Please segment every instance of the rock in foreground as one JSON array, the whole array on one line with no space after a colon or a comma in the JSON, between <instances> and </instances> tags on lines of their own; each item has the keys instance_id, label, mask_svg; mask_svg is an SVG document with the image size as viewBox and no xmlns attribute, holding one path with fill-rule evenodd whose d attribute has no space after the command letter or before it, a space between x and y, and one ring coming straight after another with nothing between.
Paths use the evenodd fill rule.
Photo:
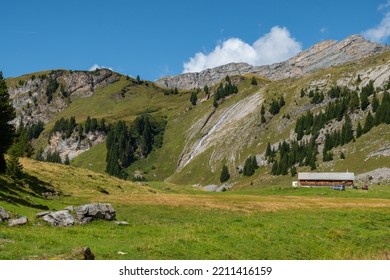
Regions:
<instances>
[{"instance_id":1,"label":"rock in foreground","mask_svg":"<svg viewBox=\"0 0 390 280\"><path fill-rule=\"evenodd\" d=\"M10 219L10 217L8 213L4 208L0 207L0 222Z\"/></svg>"},{"instance_id":2,"label":"rock in foreground","mask_svg":"<svg viewBox=\"0 0 390 280\"><path fill-rule=\"evenodd\" d=\"M76 208L75 210L77 217L80 222L80 224L85 224L91 221L92 220L100 219L109 220L114 220L116 215L116 212L112 206L108 203L97 203L93 204L90 204L82 205Z\"/></svg>"},{"instance_id":3,"label":"rock in foreground","mask_svg":"<svg viewBox=\"0 0 390 280\"><path fill-rule=\"evenodd\" d=\"M49 223L54 226L65 226L65 227L69 226L73 226L75 222L75 218L70 214L69 210L62 210L60 211L52 212L48 213L42 217L43 220Z\"/></svg>"},{"instance_id":4,"label":"rock in foreground","mask_svg":"<svg viewBox=\"0 0 390 280\"><path fill-rule=\"evenodd\" d=\"M20 217L22 218L14 219L9 219L8 222L8 226L11 227L17 226L24 225L28 223L28 221L27 217Z\"/></svg>"}]
</instances>

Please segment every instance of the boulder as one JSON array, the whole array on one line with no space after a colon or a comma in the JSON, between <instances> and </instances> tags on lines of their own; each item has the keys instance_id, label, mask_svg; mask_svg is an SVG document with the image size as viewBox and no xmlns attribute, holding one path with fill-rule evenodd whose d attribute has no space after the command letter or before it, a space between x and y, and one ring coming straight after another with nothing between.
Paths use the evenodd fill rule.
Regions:
<instances>
[{"instance_id":1,"label":"boulder","mask_svg":"<svg viewBox=\"0 0 390 280\"><path fill-rule=\"evenodd\" d=\"M50 213L51 212L45 211L44 212L40 212L36 214L37 219L38 218L41 218L46 215Z\"/></svg>"},{"instance_id":2,"label":"boulder","mask_svg":"<svg viewBox=\"0 0 390 280\"><path fill-rule=\"evenodd\" d=\"M9 220L10 218L9 214L8 213L4 208L0 207L0 222L2 222L6 220Z\"/></svg>"},{"instance_id":3,"label":"boulder","mask_svg":"<svg viewBox=\"0 0 390 280\"><path fill-rule=\"evenodd\" d=\"M45 215L41 216L43 220L49 223L54 226L62 226L66 227L69 226L73 226L75 222L75 218L70 214L69 210L62 210L60 211L50 212ZM40 214L39 212L37 215Z\"/></svg>"},{"instance_id":4,"label":"boulder","mask_svg":"<svg viewBox=\"0 0 390 280\"><path fill-rule=\"evenodd\" d=\"M22 218L13 219L9 219L8 222L8 226L11 227L17 226L24 225L28 223L28 221L27 217L20 217Z\"/></svg>"},{"instance_id":5,"label":"boulder","mask_svg":"<svg viewBox=\"0 0 390 280\"><path fill-rule=\"evenodd\" d=\"M77 217L80 222L80 224L85 224L91 221L92 220L98 219L111 220L115 220L116 212L112 206L108 203L93 203L95 204L90 204L82 205L76 208L75 210Z\"/></svg>"},{"instance_id":6,"label":"boulder","mask_svg":"<svg viewBox=\"0 0 390 280\"><path fill-rule=\"evenodd\" d=\"M129 223L125 221L115 221L115 224L120 225L118 226L129 225Z\"/></svg>"},{"instance_id":7,"label":"boulder","mask_svg":"<svg viewBox=\"0 0 390 280\"><path fill-rule=\"evenodd\" d=\"M84 256L84 260L93 260L95 259L95 255L94 255L89 247L85 247L83 251Z\"/></svg>"}]
</instances>

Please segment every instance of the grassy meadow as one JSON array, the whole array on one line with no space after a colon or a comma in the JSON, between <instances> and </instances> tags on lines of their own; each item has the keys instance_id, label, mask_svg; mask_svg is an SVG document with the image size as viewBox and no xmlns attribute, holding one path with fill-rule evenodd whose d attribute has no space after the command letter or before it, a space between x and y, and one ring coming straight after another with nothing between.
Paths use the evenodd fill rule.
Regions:
<instances>
[{"instance_id":1,"label":"grassy meadow","mask_svg":"<svg viewBox=\"0 0 390 280\"><path fill-rule=\"evenodd\" d=\"M4 223L0 224L0 259L81 259L83 247L89 246L97 259L390 259L390 186L371 186L369 191L348 189L344 193L327 189L294 189L281 182L276 186L254 185L250 188L219 193L208 193L190 186L181 186L163 182L152 182L136 183L124 181L84 169L23 159L26 177L16 183L5 177L0 177L0 205L13 215L26 215L29 219L29 225L11 228ZM117 220L127 221L129 225L120 227L111 221L94 221L89 224L63 228L53 227L34 217L40 211L43 205L51 209L60 210L70 205L77 206L89 202L110 202L117 211ZM47 189L56 189L60 195L44 200L39 194Z\"/></svg>"}]
</instances>

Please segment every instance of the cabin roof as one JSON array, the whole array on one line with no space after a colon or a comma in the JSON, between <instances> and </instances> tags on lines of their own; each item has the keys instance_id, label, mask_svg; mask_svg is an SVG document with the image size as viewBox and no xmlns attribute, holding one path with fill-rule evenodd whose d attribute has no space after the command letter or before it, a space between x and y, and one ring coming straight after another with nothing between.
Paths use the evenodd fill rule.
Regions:
<instances>
[{"instance_id":1,"label":"cabin roof","mask_svg":"<svg viewBox=\"0 0 390 280\"><path fill-rule=\"evenodd\" d=\"M313 180L334 181L338 181L342 180L347 181L354 181L355 177L354 173L350 172L299 172L298 175L298 180Z\"/></svg>"}]
</instances>

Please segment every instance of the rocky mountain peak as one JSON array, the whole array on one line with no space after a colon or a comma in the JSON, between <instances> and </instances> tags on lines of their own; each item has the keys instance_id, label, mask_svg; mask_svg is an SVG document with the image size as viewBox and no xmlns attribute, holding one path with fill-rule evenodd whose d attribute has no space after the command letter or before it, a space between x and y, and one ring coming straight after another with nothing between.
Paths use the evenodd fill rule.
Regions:
<instances>
[{"instance_id":1,"label":"rocky mountain peak","mask_svg":"<svg viewBox=\"0 0 390 280\"><path fill-rule=\"evenodd\" d=\"M299 77L312 72L322 69L358 60L362 58L389 50L389 46L377 43L370 42L360 35L352 35L339 42L334 40L323 41L301 52L295 56L283 62L270 65L258 66L254 66L244 63L231 63L202 71L198 73L187 73L175 76L171 76L163 77L155 82L163 87L184 89L201 88L205 85L212 85L217 83L227 75L236 75L252 73L274 80Z\"/></svg>"}]
</instances>

